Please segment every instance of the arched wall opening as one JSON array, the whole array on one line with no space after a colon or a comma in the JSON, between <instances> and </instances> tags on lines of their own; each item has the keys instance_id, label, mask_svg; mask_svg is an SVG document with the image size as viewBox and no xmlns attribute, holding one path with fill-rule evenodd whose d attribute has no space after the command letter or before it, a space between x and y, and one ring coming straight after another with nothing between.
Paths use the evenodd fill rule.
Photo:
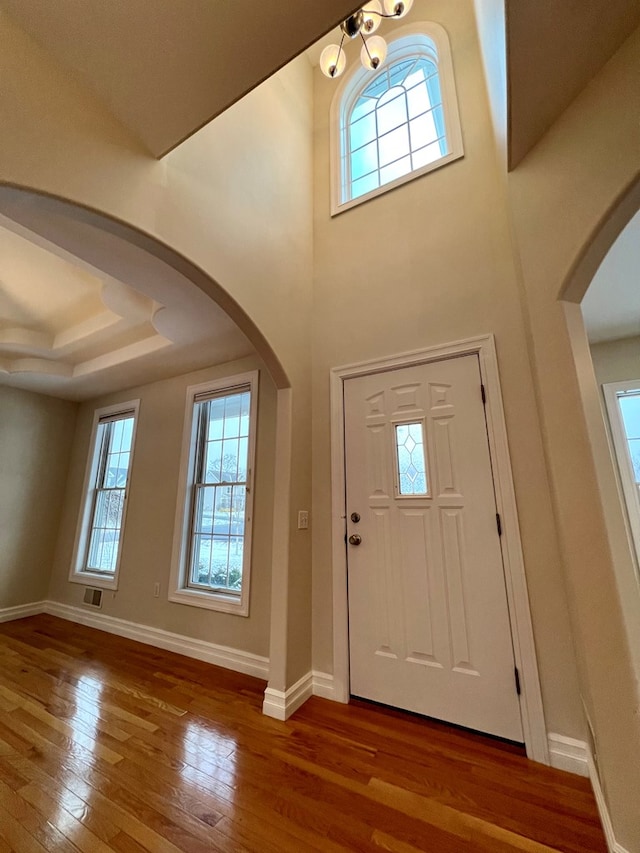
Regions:
<instances>
[{"instance_id":1,"label":"arched wall opening","mask_svg":"<svg viewBox=\"0 0 640 853\"><path fill-rule=\"evenodd\" d=\"M622 502L601 399L601 392L595 372L583 315L580 306L599 266L610 251L623 230L640 208L640 178L620 196L605 213L573 265L560 294L560 299L565 315L567 330L574 362L584 418L599 490L598 495L603 515L623 619L636 678L640 683L640 589L632 547L626 527L624 506Z\"/></svg>"},{"instance_id":2,"label":"arched wall opening","mask_svg":"<svg viewBox=\"0 0 640 853\"><path fill-rule=\"evenodd\" d=\"M152 296L185 288L197 288L223 311L243 333L268 371L276 390L273 492L271 499L273 510L271 541L271 602L261 602L262 607L269 606L269 635L268 672L270 688L282 691L286 689L287 665L287 624L290 523L292 390L289 378L277 354L257 325L232 295L200 267L162 241L127 223L94 209L22 186L0 183L0 214L15 225L49 246L77 259L88 268L122 281Z\"/></svg>"}]
</instances>

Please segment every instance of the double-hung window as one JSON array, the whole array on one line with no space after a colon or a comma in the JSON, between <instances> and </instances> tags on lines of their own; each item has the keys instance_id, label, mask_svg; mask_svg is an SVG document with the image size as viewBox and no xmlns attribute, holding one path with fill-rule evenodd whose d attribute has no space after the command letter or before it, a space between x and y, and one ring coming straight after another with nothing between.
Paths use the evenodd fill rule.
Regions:
<instances>
[{"instance_id":1,"label":"double-hung window","mask_svg":"<svg viewBox=\"0 0 640 853\"><path fill-rule=\"evenodd\" d=\"M252 495L251 480L254 466L257 378L256 372L188 388L181 480L174 541L173 570L170 600L246 615L248 611L251 545Z\"/></svg>"},{"instance_id":2,"label":"double-hung window","mask_svg":"<svg viewBox=\"0 0 640 853\"><path fill-rule=\"evenodd\" d=\"M95 414L84 488L71 575L71 580L109 588L116 588L122 545L135 432L139 401L130 402L98 410Z\"/></svg>"},{"instance_id":3,"label":"double-hung window","mask_svg":"<svg viewBox=\"0 0 640 853\"><path fill-rule=\"evenodd\" d=\"M636 568L640 568L640 379L637 380L603 384L604 396L611 430L611 434L627 515L628 527L636 560Z\"/></svg>"}]
</instances>

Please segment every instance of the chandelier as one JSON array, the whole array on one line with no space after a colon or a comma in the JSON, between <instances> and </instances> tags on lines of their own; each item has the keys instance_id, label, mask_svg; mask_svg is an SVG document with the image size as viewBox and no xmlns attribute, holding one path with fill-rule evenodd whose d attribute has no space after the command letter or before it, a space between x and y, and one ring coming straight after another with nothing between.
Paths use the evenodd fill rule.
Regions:
<instances>
[{"instance_id":1,"label":"chandelier","mask_svg":"<svg viewBox=\"0 0 640 853\"><path fill-rule=\"evenodd\" d=\"M383 18L402 18L407 14L413 4L413 0L369 0L362 8L346 19L340 25L342 36L339 45L331 44L322 51L320 58L320 67L324 75L334 79L342 74L346 65L346 58L343 46L345 38L353 39L359 36L363 43L360 55L363 66L369 70L376 70L381 66L387 56L387 45L383 37L373 35L380 25Z\"/></svg>"}]
</instances>

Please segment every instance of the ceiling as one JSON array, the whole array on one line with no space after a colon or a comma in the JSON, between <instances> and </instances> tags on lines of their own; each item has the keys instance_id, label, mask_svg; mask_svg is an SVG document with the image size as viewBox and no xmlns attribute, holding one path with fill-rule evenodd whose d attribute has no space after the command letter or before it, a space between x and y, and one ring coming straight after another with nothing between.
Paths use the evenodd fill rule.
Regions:
<instances>
[{"instance_id":1,"label":"ceiling","mask_svg":"<svg viewBox=\"0 0 640 853\"><path fill-rule=\"evenodd\" d=\"M133 275L137 289L94 268L4 216L0 218L0 383L67 399L80 400L238 358L253 352L251 344L224 312L194 286L166 270L145 282ZM123 254L123 247L112 245L111 250Z\"/></svg>"},{"instance_id":2,"label":"ceiling","mask_svg":"<svg viewBox=\"0 0 640 853\"><path fill-rule=\"evenodd\" d=\"M621 233L602 262L596 273L582 302L582 309L589 341L594 343L634 336L640 336L640 211L635 216Z\"/></svg>"},{"instance_id":3,"label":"ceiling","mask_svg":"<svg viewBox=\"0 0 640 853\"><path fill-rule=\"evenodd\" d=\"M156 157L162 156L308 47L356 8L352 0L305 0L260 3L253 0L173 0L166 2L147 0L2 0L2 6L34 40L82 79L149 150Z\"/></svg>"},{"instance_id":4,"label":"ceiling","mask_svg":"<svg viewBox=\"0 0 640 853\"><path fill-rule=\"evenodd\" d=\"M160 4L155 0L55 0L1 0L2 6L28 34L87 85L154 156L161 157L337 25L355 7L352 0L306 0L257 3L250 0L174 0ZM509 165L513 169L640 23L639 0L505 0L507 53ZM309 57L316 60L319 51L312 49Z\"/></svg>"},{"instance_id":5,"label":"ceiling","mask_svg":"<svg viewBox=\"0 0 640 853\"><path fill-rule=\"evenodd\" d=\"M508 87L508 136L509 168L513 169L543 136L548 129L640 23L640 2L636 0L506 0L507 73Z\"/></svg>"}]
</instances>

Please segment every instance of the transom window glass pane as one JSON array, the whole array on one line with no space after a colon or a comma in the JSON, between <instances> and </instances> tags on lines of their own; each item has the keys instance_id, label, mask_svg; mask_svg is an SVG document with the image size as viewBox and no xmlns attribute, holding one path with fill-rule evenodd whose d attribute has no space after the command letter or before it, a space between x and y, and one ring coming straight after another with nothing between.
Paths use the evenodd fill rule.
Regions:
<instances>
[{"instance_id":1,"label":"transom window glass pane","mask_svg":"<svg viewBox=\"0 0 640 853\"><path fill-rule=\"evenodd\" d=\"M425 460L424 443L424 430L422 421L412 423L396 424L395 431L398 477L398 494L403 495L428 495L428 489Z\"/></svg>"},{"instance_id":2,"label":"transom window glass pane","mask_svg":"<svg viewBox=\"0 0 640 853\"><path fill-rule=\"evenodd\" d=\"M398 61L381 70L359 95L346 121L348 150L345 162L344 200L355 199L385 184L436 161L448 153L443 107L437 65L425 56Z\"/></svg>"},{"instance_id":3,"label":"transom window glass pane","mask_svg":"<svg viewBox=\"0 0 640 853\"><path fill-rule=\"evenodd\" d=\"M219 589L240 594L242 585L249 444L250 391L246 390L195 403L194 415L198 423L191 546L189 586Z\"/></svg>"},{"instance_id":4,"label":"transom window glass pane","mask_svg":"<svg viewBox=\"0 0 640 853\"><path fill-rule=\"evenodd\" d=\"M92 517L85 570L110 574L115 574L120 543L124 505L129 472L134 422L134 416L127 416L120 418L98 423L96 445L99 449L99 455L94 493Z\"/></svg>"},{"instance_id":5,"label":"transom window glass pane","mask_svg":"<svg viewBox=\"0 0 640 853\"><path fill-rule=\"evenodd\" d=\"M632 463L636 484L640 485L640 391L621 395L618 398L624 427Z\"/></svg>"}]
</instances>

